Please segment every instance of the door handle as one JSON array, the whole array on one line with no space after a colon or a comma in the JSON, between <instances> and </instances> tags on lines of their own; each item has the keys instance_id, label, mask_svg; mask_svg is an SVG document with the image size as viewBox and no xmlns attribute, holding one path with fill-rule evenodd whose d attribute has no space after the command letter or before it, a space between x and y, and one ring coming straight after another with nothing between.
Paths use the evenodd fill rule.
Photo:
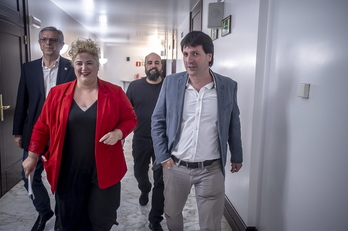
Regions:
<instances>
[{"instance_id":1,"label":"door handle","mask_svg":"<svg viewBox=\"0 0 348 231\"><path fill-rule=\"evenodd\" d=\"M6 110L10 108L10 106L3 106L2 95L1 93L0 96L0 121L4 121L3 109L4 110Z\"/></svg>"}]
</instances>

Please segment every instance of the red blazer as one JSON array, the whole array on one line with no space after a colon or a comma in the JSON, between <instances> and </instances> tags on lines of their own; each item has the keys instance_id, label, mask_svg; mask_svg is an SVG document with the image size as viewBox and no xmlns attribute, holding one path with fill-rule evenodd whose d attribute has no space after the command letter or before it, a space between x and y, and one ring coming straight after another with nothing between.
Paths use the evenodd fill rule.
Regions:
<instances>
[{"instance_id":1,"label":"red blazer","mask_svg":"<svg viewBox=\"0 0 348 231\"><path fill-rule=\"evenodd\" d=\"M97 115L95 141L95 157L98 180L98 184L101 189L104 189L118 183L126 173L127 169L122 145L120 141L113 145L107 145L99 141L102 136L115 129L120 129L123 134L123 139L134 130L137 124L137 120L132 106L123 90L120 87L99 79L98 80L98 92ZM44 155L47 160L44 164L48 180L51 186L52 193L54 193L57 185L61 163L65 136L69 113L72 104L75 87L77 80L64 84L52 88L46 100L39 118L34 127L33 132L28 150L37 153L43 153L46 145L49 141L49 151Z\"/></svg>"}]
</instances>

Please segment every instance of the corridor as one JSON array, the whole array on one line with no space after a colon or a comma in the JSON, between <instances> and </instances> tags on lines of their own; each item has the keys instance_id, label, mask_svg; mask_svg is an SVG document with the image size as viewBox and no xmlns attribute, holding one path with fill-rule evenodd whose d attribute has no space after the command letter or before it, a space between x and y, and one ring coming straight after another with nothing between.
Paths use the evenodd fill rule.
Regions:
<instances>
[{"instance_id":1,"label":"corridor","mask_svg":"<svg viewBox=\"0 0 348 231\"><path fill-rule=\"evenodd\" d=\"M112 228L111 231L145 231L149 230L147 217L150 210L151 201L145 206L139 206L138 199L140 193L137 187L137 184L133 174L133 161L131 153L131 145L132 135L129 135L126 139L124 147L127 163L128 171L121 183L122 192L121 195L121 205L118 211L118 219L119 225ZM21 181L19 183L0 199L0 231L29 231L37 218L37 214L29 199ZM184 209L185 227L185 231L194 231L199 230L198 222L198 218L196 210L196 204L194 196L194 190L191 190L191 193ZM46 231L53 231L54 223L54 219L53 218L46 223ZM222 221L222 231L232 231L225 219L224 218ZM167 230L165 219L161 223L164 230ZM54 198L52 194L51 198L52 208L54 203ZM47 188L49 188L48 182L44 178Z\"/></svg>"}]
</instances>

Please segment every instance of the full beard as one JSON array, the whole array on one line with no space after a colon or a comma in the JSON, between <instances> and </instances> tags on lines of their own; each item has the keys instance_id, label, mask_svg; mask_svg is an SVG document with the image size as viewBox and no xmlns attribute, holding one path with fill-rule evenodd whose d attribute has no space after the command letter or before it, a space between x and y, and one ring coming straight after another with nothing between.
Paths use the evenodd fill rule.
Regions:
<instances>
[{"instance_id":1,"label":"full beard","mask_svg":"<svg viewBox=\"0 0 348 231\"><path fill-rule=\"evenodd\" d=\"M161 74L160 70L159 72L157 68L154 68L148 71L146 71L147 78L151 81L157 81Z\"/></svg>"}]
</instances>

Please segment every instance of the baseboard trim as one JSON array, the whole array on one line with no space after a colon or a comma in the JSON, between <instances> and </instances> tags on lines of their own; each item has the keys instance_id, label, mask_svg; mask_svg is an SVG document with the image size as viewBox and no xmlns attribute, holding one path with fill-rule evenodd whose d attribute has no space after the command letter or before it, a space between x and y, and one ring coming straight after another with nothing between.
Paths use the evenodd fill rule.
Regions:
<instances>
[{"instance_id":1,"label":"baseboard trim","mask_svg":"<svg viewBox=\"0 0 348 231\"><path fill-rule=\"evenodd\" d=\"M257 231L257 228L255 227L246 226L246 225L234 207L228 198L225 195L225 201L224 214L225 218L232 229L234 231Z\"/></svg>"}]
</instances>

